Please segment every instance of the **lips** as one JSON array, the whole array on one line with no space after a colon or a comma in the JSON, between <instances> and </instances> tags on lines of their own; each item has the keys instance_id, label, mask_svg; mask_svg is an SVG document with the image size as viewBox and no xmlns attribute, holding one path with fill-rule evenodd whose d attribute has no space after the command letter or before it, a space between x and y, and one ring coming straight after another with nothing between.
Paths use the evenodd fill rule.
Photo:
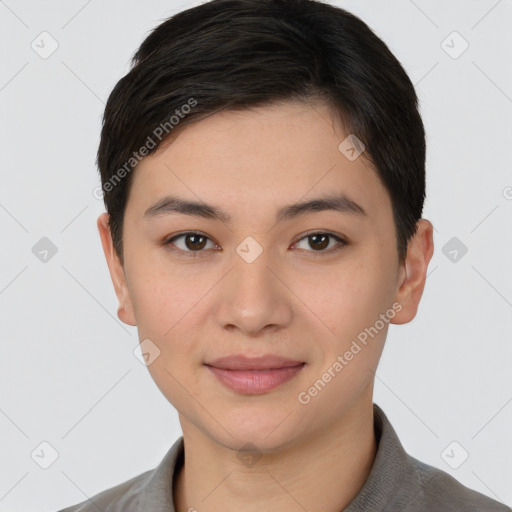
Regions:
<instances>
[{"instance_id":1,"label":"lips","mask_svg":"<svg viewBox=\"0 0 512 512\"><path fill-rule=\"evenodd\" d=\"M303 364L303 362L275 355L267 355L256 357L249 357L241 355L237 355L220 358L205 364L216 368L230 370L263 370L285 368L289 368Z\"/></svg>"},{"instance_id":2,"label":"lips","mask_svg":"<svg viewBox=\"0 0 512 512\"><path fill-rule=\"evenodd\" d=\"M283 384L295 376L304 367L305 362L298 361L275 355L266 355L258 357L248 357L241 355L236 355L218 359L204 364L217 378L220 382L230 389L243 394L260 394L265 393Z\"/></svg>"}]
</instances>

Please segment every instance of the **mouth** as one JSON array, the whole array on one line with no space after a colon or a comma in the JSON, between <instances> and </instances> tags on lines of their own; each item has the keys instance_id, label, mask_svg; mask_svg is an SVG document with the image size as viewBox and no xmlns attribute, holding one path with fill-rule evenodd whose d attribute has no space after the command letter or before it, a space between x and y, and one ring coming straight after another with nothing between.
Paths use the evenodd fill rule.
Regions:
<instances>
[{"instance_id":1,"label":"mouth","mask_svg":"<svg viewBox=\"0 0 512 512\"><path fill-rule=\"evenodd\" d=\"M251 358L240 355L225 357L204 364L217 378L222 384L234 391L239 393L252 395L265 393L283 384L291 379L302 370L306 363L274 355L268 355Z\"/></svg>"}]
</instances>

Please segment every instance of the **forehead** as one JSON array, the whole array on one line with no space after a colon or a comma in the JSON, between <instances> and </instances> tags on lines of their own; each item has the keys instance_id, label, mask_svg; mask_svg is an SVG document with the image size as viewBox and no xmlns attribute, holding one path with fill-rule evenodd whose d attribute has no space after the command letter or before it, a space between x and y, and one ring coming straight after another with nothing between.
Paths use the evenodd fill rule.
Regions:
<instances>
[{"instance_id":1,"label":"forehead","mask_svg":"<svg viewBox=\"0 0 512 512\"><path fill-rule=\"evenodd\" d=\"M328 105L299 102L286 103L234 111L224 111L188 125L178 132L170 144L164 144L154 153L141 161L134 172L128 207L135 208L142 214L156 201L170 194L221 205L236 207L237 213L253 214L257 211L275 210L284 205L326 194L342 193L362 206L370 216L381 215L383 210L391 210L390 199L378 176L363 154L354 160L354 152L348 154L345 149L352 139L345 133Z\"/></svg>"}]
</instances>

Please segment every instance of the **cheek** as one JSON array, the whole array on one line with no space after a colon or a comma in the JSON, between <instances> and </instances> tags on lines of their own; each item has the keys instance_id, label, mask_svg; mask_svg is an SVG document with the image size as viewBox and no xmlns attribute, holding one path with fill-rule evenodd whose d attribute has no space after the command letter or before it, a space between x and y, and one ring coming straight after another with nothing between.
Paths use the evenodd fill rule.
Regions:
<instances>
[{"instance_id":1,"label":"cheek","mask_svg":"<svg viewBox=\"0 0 512 512\"><path fill-rule=\"evenodd\" d=\"M333 275L330 281L324 283L322 292L318 287L311 299L315 303L310 307L322 321L324 325L318 324L316 340L317 359L301 391L312 406L304 411L315 421L319 423L333 421L359 397L369 390L384 346L390 319L394 317L392 307L393 295L386 279L386 273L374 266L372 271L362 263ZM386 311L392 311L390 315L386 316Z\"/></svg>"},{"instance_id":2,"label":"cheek","mask_svg":"<svg viewBox=\"0 0 512 512\"><path fill-rule=\"evenodd\" d=\"M149 337L153 336L158 339L165 340L170 337L177 326L184 321L190 321L190 314L195 312L195 305L199 303L207 288L204 281L196 277L186 276L180 270L168 271L165 266L153 264L147 261L133 269L130 276L129 290L140 336Z\"/></svg>"},{"instance_id":3,"label":"cheek","mask_svg":"<svg viewBox=\"0 0 512 512\"><path fill-rule=\"evenodd\" d=\"M201 404L208 403L208 397L204 396L205 391L204 386L200 386L197 381L197 372L191 369L189 364L187 367L187 359L182 357L183 353L179 352L177 353L162 352L159 358L148 366L148 370L153 380L166 400L179 412L190 410L197 403Z\"/></svg>"},{"instance_id":4,"label":"cheek","mask_svg":"<svg viewBox=\"0 0 512 512\"><path fill-rule=\"evenodd\" d=\"M140 340L149 339L157 355L148 366L148 370L155 383L167 400L179 411L187 409L190 405L190 394L188 390L194 390L193 394L195 399L201 401L204 390L200 387L198 371L202 365L201 350L197 341L197 329L190 323L190 319L196 320L197 311L177 298L164 302L165 296L157 306L158 296L154 296L146 301L143 308L139 310L141 321L138 326Z\"/></svg>"},{"instance_id":5,"label":"cheek","mask_svg":"<svg viewBox=\"0 0 512 512\"><path fill-rule=\"evenodd\" d=\"M307 315L314 314L322 324L328 339L332 339L334 344L343 345L375 322L391 305L394 296L392 283L384 264L371 258L350 261L347 258L346 264L337 266L314 276L308 275L299 277L297 293L298 297L306 297L304 301L311 311Z\"/></svg>"},{"instance_id":6,"label":"cheek","mask_svg":"<svg viewBox=\"0 0 512 512\"><path fill-rule=\"evenodd\" d=\"M209 279L199 273L194 277L175 268L159 264L147 258L132 267L130 278L130 292L140 341L148 339L156 346L160 356L148 368L156 381L169 382L170 387L177 384L169 373L183 381L181 374L201 357L200 349L197 345L197 334L198 326L202 325L207 303L204 296L210 288Z\"/></svg>"}]
</instances>

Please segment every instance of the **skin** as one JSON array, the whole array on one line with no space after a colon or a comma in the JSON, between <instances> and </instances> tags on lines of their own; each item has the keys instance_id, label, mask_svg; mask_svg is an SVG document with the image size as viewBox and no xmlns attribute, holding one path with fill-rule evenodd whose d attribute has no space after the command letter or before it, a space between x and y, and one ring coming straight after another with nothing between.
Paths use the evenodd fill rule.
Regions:
<instances>
[{"instance_id":1,"label":"skin","mask_svg":"<svg viewBox=\"0 0 512 512\"><path fill-rule=\"evenodd\" d=\"M388 322L308 404L299 403L298 394L309 389L336 360L347 351L358 334L374 324L394 303L402 306L389 323L405 324L415 317L433 250L433 225L421 218L416 234L409 244L406 265L399 263L395 242L396 236L390 196L363 155L351 162L337 147L346 136L327 105L287 102L264 107L219 113L183 128L171 144L144 159L136 169L126 209L124 231L124 267L114 251L106 213L97 218L100 237L119 303L118 318L130 325L137 325L140 341L149 338L161 353L147 368L160 390L178 412L185 444L185 463L175 480L174 499L177 512L196 511L306 511L339 512L355 497L368 477L376 452L372 403L374 376L387 334ZM288 382L264 394L245 395L226 388L203 364L216 358L241 353L250 356L275 354L306 362L305 367ZM341 191L364 208L368 216L331 210L312 212L275 223L275 212L285 205ZM217 206L231 216L230 222L170 212L147 219L143 213L168 193ZM204 248L194 252L184 237L174 240L175 253L166 248L165 240L188 231L199 231L209 238ZM305 234L311 230L341 235L349 242L345 246L330 238L328 247L317 251ZM250 264L235 250L250 235L264 251ZM253 443L259 459L251 465L237 456L245 443Z\"/></svg>"}]
</instances>

